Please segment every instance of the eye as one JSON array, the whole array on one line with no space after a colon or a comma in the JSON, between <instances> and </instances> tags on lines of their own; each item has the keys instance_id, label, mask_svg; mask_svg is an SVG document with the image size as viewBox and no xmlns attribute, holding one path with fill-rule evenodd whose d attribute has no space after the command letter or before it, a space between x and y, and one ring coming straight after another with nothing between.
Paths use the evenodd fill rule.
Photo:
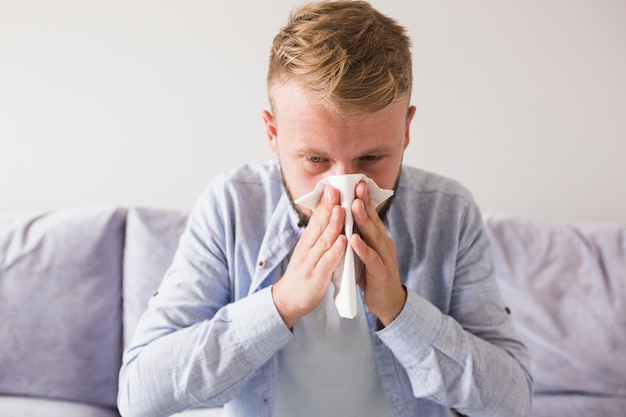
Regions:
<instances>
[{"instance_id":1,"label":"eye","mask_svg":"<svg viewBox=\"0 0 626 417\"><path fill-rule=\"evenodd\" d=\"M309 157L309 161L313 163L319 163L323 162L323 158L316 156L311 156L313 157Z\"/></svg>"},{"instance_id":2,"label":"eye","mask_svg":"<svg viewBox=\"0 0 626 417\"><path fill-rule=\"evenodd\" d=\"M374 155L367 155L362 157L361 156L361 160L367 162L371 162L376 161L380 159L380 156Z\"/></svg>"}]
</instances>

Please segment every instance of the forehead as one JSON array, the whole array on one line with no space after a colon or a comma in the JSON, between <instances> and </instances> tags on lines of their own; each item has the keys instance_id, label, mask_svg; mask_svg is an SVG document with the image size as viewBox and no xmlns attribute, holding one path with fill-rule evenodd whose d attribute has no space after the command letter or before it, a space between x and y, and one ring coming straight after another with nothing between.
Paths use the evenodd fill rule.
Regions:
<instances>
[{"instance_id":1,"label":"forehead","mask_svg":"<svg viewBox=\"0 0 626 417\"><path fill-rule=\"evenodd\" d=\"M368 146L381 146L381 141L386 142L393 138L403 139L406 122L408 103L408 98L397 102L378 112L353 115L341 115L316 101L307 92L293 83L281 86L275 97L274 104L275 119L279 137L293 139L299 139L321 144L325 140L340 140L345 144L349 142L368 142Z\"/></svg>"}]
</instances>

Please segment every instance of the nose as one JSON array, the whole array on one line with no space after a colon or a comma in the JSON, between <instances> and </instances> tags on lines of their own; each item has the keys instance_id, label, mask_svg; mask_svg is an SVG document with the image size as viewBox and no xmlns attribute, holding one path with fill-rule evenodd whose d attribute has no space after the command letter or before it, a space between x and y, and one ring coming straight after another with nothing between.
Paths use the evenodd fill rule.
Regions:
<instances>
[{"instance_id":1,"label":"nose","mask_svg":"<svg viewBox=\"0 0 626 417\"><path fill-rule=\"evenodd\" d=\"M336 162L334 168L333 166L333 170L332 175L346 175L360 173L357 166L354 164L350 162Z\"/></svg>"}]
</instances>

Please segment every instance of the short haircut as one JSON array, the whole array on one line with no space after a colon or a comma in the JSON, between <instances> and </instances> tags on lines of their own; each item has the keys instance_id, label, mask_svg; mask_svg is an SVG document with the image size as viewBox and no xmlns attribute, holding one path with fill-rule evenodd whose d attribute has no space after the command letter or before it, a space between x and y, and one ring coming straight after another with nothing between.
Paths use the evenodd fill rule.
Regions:
<instances>
[{"instance_id":1,"label":"short haircut","mask_svg":"<svg viewBox=\"0 0 626 417\"><path fill-rule=\"evenodd\" d=\"M274 39L270 56L267 84L270 104L275 112L275 102L281 86L292 81L329 109L343 115L352 115L380 111L401 98L410 97L412 86L411 42L404 27L375 9L367 1L333 0L308 3L293 10L287 24Z\"/></svg>"}]
</instances>

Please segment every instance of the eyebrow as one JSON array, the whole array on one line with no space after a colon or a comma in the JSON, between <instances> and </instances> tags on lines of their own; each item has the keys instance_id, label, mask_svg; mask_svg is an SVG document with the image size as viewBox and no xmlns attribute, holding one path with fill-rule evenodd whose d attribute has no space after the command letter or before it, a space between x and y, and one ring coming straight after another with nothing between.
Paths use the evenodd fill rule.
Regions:
<instances>
[{"instance_id":1,"label":"eyebrow","mask_svg":"<svg viewBox=\"0 0 626 417\"><path fill-rule=\"evenodd\" d=\"M369 149L360 155L362 156L372 155L379 154L387 154L392 153L396 150L392 147L386 146L382 146ZM323 156L330 156L331 154L312 147L301 147L296 149L296 153L301 155L312 154Z\"/></svg>"}]
</instances>

